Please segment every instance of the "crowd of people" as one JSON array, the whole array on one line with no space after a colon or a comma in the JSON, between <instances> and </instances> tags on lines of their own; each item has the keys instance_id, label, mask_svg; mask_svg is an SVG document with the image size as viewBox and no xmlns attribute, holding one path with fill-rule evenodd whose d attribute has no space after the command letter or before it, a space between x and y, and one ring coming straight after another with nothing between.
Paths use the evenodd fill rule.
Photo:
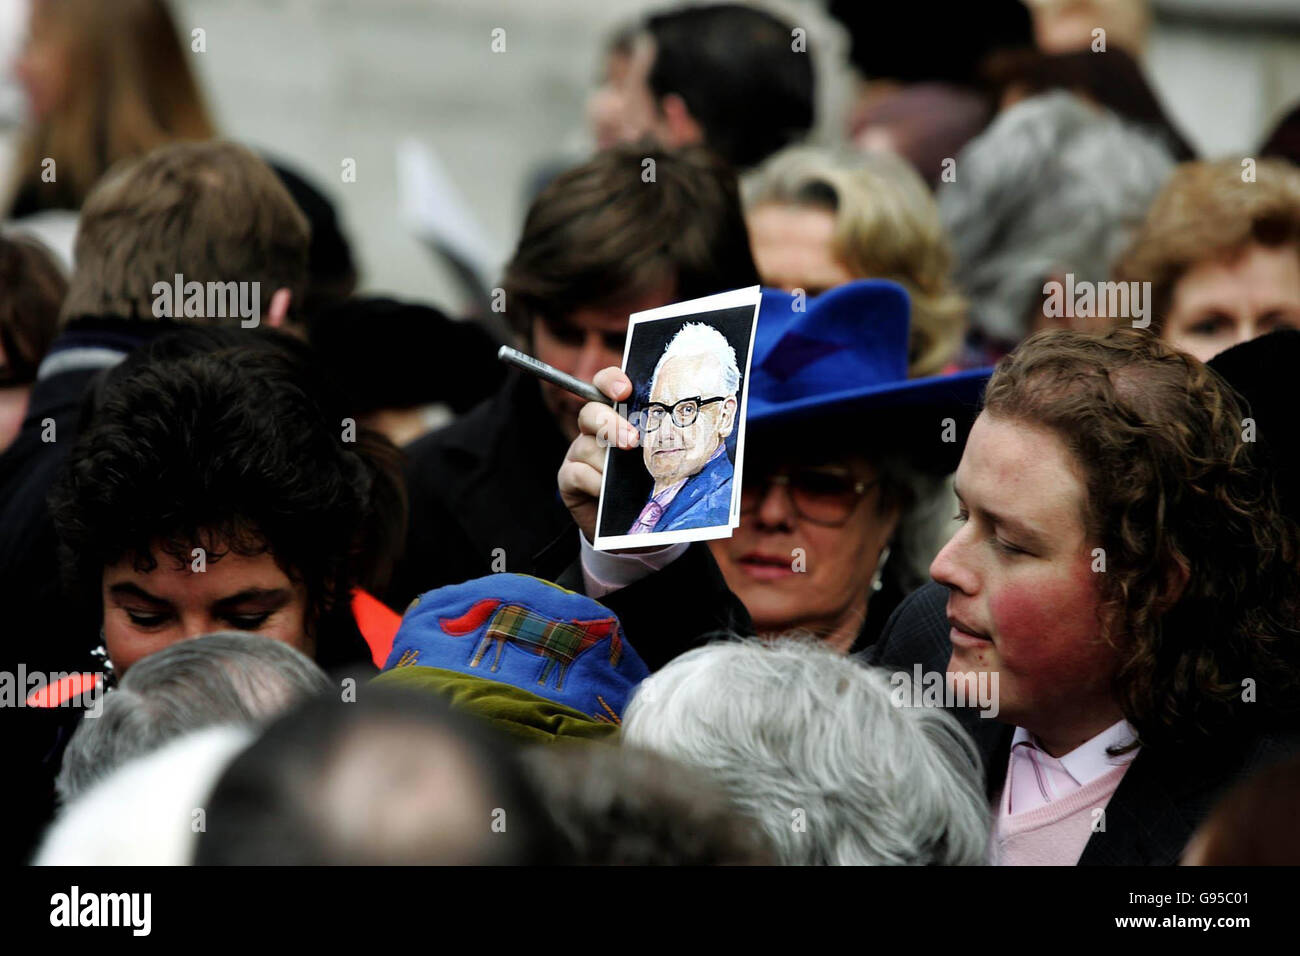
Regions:
<instances>
[{"instance_id":1,"label":"crowd of people","mask_svg":"<svg viewBox=\"0 0 1300 956\"><path fill-rule=\"evenodd\" d=\"M42 864L781 864L1000 865L1300 863L1300 437L1284 386L1300 342L1300 113L1248 155L1198 158L1144 79L1145 2L1091 3L1087 30L1019 0L967 6L959 49L887 46L855 4L833 2L864 80L837 148L813 141L818 53L798 26L755 5L718 3L660 8L612 37L587 111L594 151L545 179L531 201L487 318L357 293L361 278L327 193L298 174L216 134L165 0L35 0L20 72L31 104L0 239L0 719L11 783L12 858ZM593 547L606 453L645 440L627 406L640 387L622 369L630 313L756 284L764 287L746 382L746 445L737 526L728 538L609 552ZM592 402L494 361L504 343L599 388L611 402ZM1111 29L1110 50L1089 49L1092 24ZM685 436L712 420L658 423Z\"/></svg>"}]
</instances>

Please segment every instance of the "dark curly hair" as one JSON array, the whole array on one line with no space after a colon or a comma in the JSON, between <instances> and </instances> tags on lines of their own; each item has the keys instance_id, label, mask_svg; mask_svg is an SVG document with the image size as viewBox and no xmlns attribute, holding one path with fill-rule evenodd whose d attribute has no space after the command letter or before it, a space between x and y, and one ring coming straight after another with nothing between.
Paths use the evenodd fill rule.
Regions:
<instances>
[{"instance_id":1,"label":"dark curly hair","mask_svg":"<svg viewBox=\"0 0 1300 956\"><path fill-rule=\"evenodd\" d=\"M1297 688L1299 529L1280 510L1272 478L1256 464L1242 405L1229 385L1206 365L1157 341L1151 334L1122 328L1100 337L1058 330L1035 334L998 365L985 394L985 410L992 416L1047 427L1062 439L1087 477L1083 525L1105 552L1105 573L1097 574L1104 632L1120 657L1112 691L1144 747L1160 747L1206 741L1233 729L1244 730L1270 715L1294 712ZM1258 702L1243 702L1246 680L1253 681Z\"/></svg>"},{"instance_id":2,"label":"dark curly hair","mask_svg":"<svg viewBox=\"0 0 1300 956\"><path fill-rule=\"evenodd\" d=\"M318 660L338 663L333 634L321 623L344 611L363 562L362 545L376 479L372 464L345 437L345 425L323 402L302 359L278 348L251 345L165 361L146 362L105 389L90 428L82 435L49 499L71 594L97 607L103 568L127 557L146 573L156 566L152 548L186 565L193 547L204 547L214 559L229 551L246 556L269 553L287 575L307 588L309 632L316 639Z\"/></svg>"}]
</instances>

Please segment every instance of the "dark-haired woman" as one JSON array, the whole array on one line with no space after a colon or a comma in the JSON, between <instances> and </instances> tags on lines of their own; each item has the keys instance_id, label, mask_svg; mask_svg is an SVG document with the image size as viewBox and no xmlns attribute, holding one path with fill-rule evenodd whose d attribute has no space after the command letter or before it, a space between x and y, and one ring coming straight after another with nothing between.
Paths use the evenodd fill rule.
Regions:
<instances>
[{"instance_id":1,"label":"dark-haired woman","mask_svg":"<svg viewBox=\"0 0 1300 956\"><path fill-rule=\"evenodd\" d=\"M108 663L120 674L139 659L174 642L219 630L258 632L301 649L326 667L363 662L371 656L352 621L348 595L374 561L363 545L374 538L375 501L383 483L379 469L362 453L355 423L329 413L306 364L281 349L243 347L175 360L146 363L106 389L92 424L73 451L65 474L50 499L72 593L87 603L100 624Z\"/></svg>"}]
</instances>

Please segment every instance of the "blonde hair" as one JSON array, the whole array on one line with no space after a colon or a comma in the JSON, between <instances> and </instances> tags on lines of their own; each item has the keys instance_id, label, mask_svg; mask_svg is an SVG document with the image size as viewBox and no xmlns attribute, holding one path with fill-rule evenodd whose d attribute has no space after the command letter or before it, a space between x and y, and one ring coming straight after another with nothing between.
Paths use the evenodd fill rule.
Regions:
<instances>
[{"instance_id":1,"label":"blonde hair","mask_svg":"<svg viewBox=\"0 0 1300 956\"><path fill-rule=\"evenodd\" d=\"M1272 158L1258 160L1253 181L1244 181L1241 160L1234 158L1215 161L1196 161L1178 166L1152 204L1132 243L1115 266L1116 280L1151 282L1151 331L1160 335L1172 300L1174 289L1185 273L1199 263L1232 258L1254 242L1273 248L1291 244L1300 245L1300 170L1284 159Z\"/></svg>"},{"instance_id":2,"label":"blonde hair","mask_svg":"<svg viewBox=\"0 0 1300 956\"><path fill-rule=\"evenodd\" d=\"M50 30L66 55L68 88L65 101L29 131L21 148L14 181L10 187L9 204L21 193L29 193L39 208L80 208L91 188L118 160L138 157L167 142L211 139L215 133L165 0L36 0L32 8L32 30ZM56 181L44 182L41 178L44 159L55 160Z\"/></svg>"},{"instance_id":3,"label":"blonde hair","mask_svg":"<svg viewBox=\"0 0 1300 956\"><path fill-rule=\"evenodd\" d=\"M836 217L831 251L856 278L881 278L896 281L908 291L912 306L909 370L914 378L937 374L957 355L966 331L966 303L951 283L952 257L935 202L924 182L904 161L890 154L840 154L809 147L795 147L776 154L745 184L745 202L749 210L764 204L787 204L827 209Z\"/></svg>"}]
</instances>

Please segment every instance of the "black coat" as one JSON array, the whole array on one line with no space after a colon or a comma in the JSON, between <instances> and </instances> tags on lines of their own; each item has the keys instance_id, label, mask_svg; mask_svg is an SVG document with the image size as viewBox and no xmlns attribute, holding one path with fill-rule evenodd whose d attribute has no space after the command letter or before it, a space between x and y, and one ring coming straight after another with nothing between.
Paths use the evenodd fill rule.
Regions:
<instances>
[{"instance_id":1,"label":"black coat","mask_svg":"<svg viewBox=\"0 0 1300 956\"><path fill-rule=\"evenodd\" d=\"M0 458L0 605L5 608L6 621L0 657L5 663L24 660L29 668L67 664L72 647L84 645L84 635L72 635L68 604L60 593L57 542L46 499L79 432L82 398L100 370L91 368L69 371L35 383L26 419L15 441ZM42 442L43 420L53 419L55 442Z\"/></svg>"},{"instance_id":2,"label":"black coat","mask_svg":"<svg viewBox=\"0 0 1300 956\"><path fill-rule=\"evenodd\" d=\"M1079 865L1176 865L1188 841L1227 788L1263 766L1300 749L1300 734L1290 728L1278 728L1274 733L1249 735L1194 750L1159 753L1141 748L1105 809L1105 831L1094 832L1081 855ZM947 590L931 582L907 597L887 622L879 642L859 657L865 662L909 673L918 662L925 672L945 672L951 652L946 612ZM974 709L958 709L953 712L972 734L983 756L989 800L1002 790L1007 769L1014 727L980 716Z\"/></svg>"},{"instance_id":3,"label":"black coat","mask_svg":"<svg viewBox=\"0 0 1300 956\"><path fill-rule=\"evenodd\" d=\"M5 607L5 621L0 636L0 670L17 674L20 664L26 673L83 670L94 665L89 653L98 637L75 603L64 596L60 583L57 538L45 499L80 431L83 398L100 373L99 368L80 368L39 380L32 389L27 416L14 443L0 457L0 607ZM12 838L6 842L7 851L0 859L15 863L24 861L54 809L53 777L58 755L81 713L74 709L40 710L0 707L0 754L11 775L7 786ZM45 419L53 419L55 442L42 441Z\"/></svg>"},{"instance_id":4,"label":"black coat","mask_svg":"<svg viewBox=\"0 0 1300 956\"><path fill-rule=\"evenodd\" d=\"M407 448L406 478L411 508L405 554L396 567L385 598L393 609L403 612L413 598L426 591L501 571L528 573L536 556L563 532L578 533L558 494L557 475L569 445L543 402L536 379L515 372L496 395L450 425L416 441Z\"/></svg>"}]
</instances>

